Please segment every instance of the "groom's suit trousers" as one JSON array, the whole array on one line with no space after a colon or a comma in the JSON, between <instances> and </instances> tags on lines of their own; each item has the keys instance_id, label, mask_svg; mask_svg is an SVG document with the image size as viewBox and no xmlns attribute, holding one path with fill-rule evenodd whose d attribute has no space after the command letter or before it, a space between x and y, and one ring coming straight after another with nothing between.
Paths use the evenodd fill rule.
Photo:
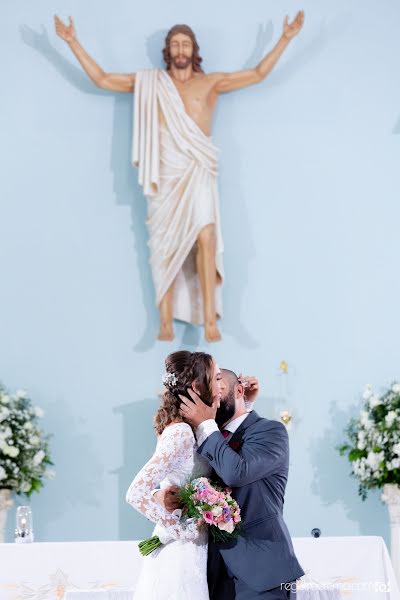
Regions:
<instances>
[{"instance_id":1,"label":"groom's suit trousers","mask_svg":"<svg viewBox=\"0 0 400 600\"><path fill-rule=\"evenodd\" d=\"M246 583L234 577L226 566L217 546L210 541L208 559L208 580L210 600L296 600L296 582L294 581L282 587L281 586L262 592L258 592L248 587Z\"/></svg>"}]
</instances>

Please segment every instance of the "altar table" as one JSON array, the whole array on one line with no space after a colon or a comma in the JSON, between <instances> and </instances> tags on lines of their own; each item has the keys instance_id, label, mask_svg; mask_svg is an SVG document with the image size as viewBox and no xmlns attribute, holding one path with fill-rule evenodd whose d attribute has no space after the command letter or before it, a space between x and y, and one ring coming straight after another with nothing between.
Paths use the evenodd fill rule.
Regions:
<instances>
[{"instance_id":1,"label":"altar table","mask_svg":"<svg viewBox=\"0 0 400 600\"><path fill-rule=\"evenodd\" d=\"M133 600L135 583L139 574L143 558L138 550L136 541L101 542L56 542L24 544L5 543L0 545L0 600L78 600L77 593L82 600ZM297 600L329 600L339 598L346 600L400 600L400 595L386 545L381 537L371 536L348 537L292 538L296 554L306 575L298 581Z\"/></svg>"}]
</instances>

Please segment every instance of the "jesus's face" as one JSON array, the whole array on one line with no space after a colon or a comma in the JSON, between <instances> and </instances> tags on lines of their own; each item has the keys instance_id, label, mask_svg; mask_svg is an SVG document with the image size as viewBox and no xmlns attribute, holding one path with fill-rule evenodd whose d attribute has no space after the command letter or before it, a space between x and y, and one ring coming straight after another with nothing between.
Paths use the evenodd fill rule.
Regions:
<instances>
[{"instance_id":1,"label":"jesus's face","mask_svg":"<svg viewBox=\"0 0 400 600\"><path fill-rule=\"evenodd\" d=\"M183 33L180 33L173 36L170 42L170 51L171 61L174 67L178 69L185 69L192 63L193 49L193 44L191 38Z\"/></svg>"}]
</instances>

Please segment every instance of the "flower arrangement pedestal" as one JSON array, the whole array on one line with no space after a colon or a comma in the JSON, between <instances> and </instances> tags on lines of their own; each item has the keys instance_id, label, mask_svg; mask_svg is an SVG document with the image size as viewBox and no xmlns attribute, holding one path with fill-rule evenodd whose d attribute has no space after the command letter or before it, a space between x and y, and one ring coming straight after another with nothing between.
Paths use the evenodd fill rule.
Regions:
<instances>
[{"instance_id":1,"label":"flower arrangement pedestal","mask_svg":"<svg viewBox=\"0 0 400 600\"><path fill-rule=\"evenodd\" d=\"M385 484L383 488L382 500L387 504L390 518L391 536L391 558L397 581L400 585L400 486L393 484Z\"/></svg>"},{"instance_id":2,"label":"flower arrangement pedestal","mask_svg":"<svg viewBox=\"0 0 400 600\"><path fill-rule=\"evenodd\" d=\"M7 489L0 489L0 543L5 542L5 530L7 518L8 511L10 510L13 505L12 494L11 490Z\"/></svg>"}]
</instances>

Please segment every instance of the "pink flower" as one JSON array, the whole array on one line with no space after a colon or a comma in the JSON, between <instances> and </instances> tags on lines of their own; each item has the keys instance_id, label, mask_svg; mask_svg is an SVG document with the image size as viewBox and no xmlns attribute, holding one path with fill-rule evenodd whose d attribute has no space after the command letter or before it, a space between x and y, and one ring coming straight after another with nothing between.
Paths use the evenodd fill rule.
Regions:
<instances>
[{"instance_id":1,"label":"pink flower","mask_svg":"<svg viewBox=\"0 0 400 600\"><path fill-rule=\"evenodd\" d=\"M204 511L203 514L204 521L209 524L214 524L214 516L211 511Z\"/></svg>"}]
</instances>

